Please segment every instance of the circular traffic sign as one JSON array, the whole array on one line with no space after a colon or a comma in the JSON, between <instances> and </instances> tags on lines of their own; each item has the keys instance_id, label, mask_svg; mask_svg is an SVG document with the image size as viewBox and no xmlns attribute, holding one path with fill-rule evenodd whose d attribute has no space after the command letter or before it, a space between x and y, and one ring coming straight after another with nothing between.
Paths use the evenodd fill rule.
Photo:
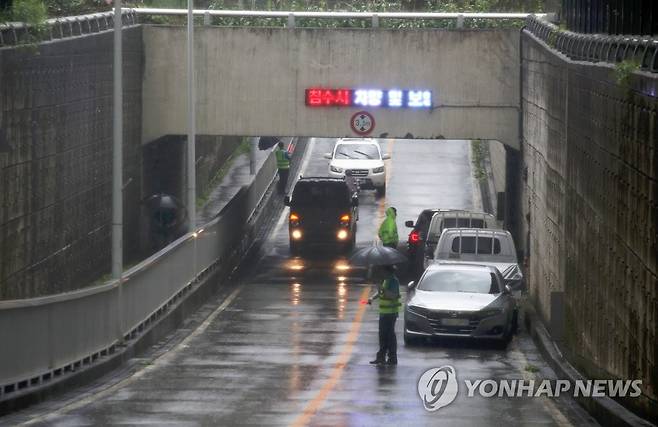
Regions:
<instances>
[{"instance_id":1,"label":"circular traffic sign","mask_svg":"<svg viewBox=\"0 0 658 427\"><path fill-rule=\"evenodd\" d=\"M373 116L369 113L365 111L359 111L352 116L350 122L351 127L354 132L360 135L366 135L372 131L375 126L375 120Z\"/></svg>"}]
</instances>

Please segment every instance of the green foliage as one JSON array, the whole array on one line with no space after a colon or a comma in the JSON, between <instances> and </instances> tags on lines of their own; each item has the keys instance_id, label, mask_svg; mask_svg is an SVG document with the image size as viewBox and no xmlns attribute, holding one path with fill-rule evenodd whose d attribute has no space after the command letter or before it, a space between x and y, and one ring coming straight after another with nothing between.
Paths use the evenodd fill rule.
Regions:
<instances>
[{"instance_id":1,"label":"green foliage","mask_svg":"<svg viewBox=\"0 0 658 427\"><path fill-rule=\"evenodd\" d=\"M471 140L472 157L473 173L475 178L479 181L483 181L487 179L487 174L484 166L484 162L487 154L487 148L486 143L480 140Z\"/></svg>"},{"instance_id":2,"label":"green foliage","mask_svg":"<svg viewBox=\"0 0 658 427\"><path fill-rule=\"evenodd\" d=\"M621 87L628 91L631 87L631 77L633 73L640 69L640 62L634 59L627 59L615 65L614 75L617 82Z\"/></svg>"},{"instance_id":3,"label":"green foliage","mask_svg":"<svg viewBox=\"0 0 658 427\"><path fill-rule=\"evenodd\" d=\"M260 1L254 6L265 6L265 10L306 11L384 12L412 11L433 12L465 12L520 11L540 11L545 0L445 0L441 1L429 0L368 0L343 2L322 0L315 1L303 0L269 0L264 3ZM370 28L371 22L365 19L334 19L302 18L295 21L297 27L346 28ZM393 29L410 28L456 28L455 20L393 20L387 19L380 21L380 27ZM212 24L226 26L286 26L286 18L256 18L232 17L230 18L215 18ZM523 24L517 20L466 20L463 28L520 28ZM239 3L234 0L211 0L208 8L222 10L240 9ZM249 4L249 0L243 0L243 6Z\"/></svg>"}]
</instances>

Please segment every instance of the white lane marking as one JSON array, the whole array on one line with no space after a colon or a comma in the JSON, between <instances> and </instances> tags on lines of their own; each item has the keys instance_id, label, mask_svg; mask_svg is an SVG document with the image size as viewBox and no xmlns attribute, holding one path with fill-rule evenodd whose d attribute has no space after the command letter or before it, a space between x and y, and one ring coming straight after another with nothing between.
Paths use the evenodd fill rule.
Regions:
<instances>
[{"instance_id":1,"label":"white lane marking","mask_svg":"<svg viewBox=\"0 0 658 427\"><path fill-rule=\"evenodd\" d=\"M300 167L299 173L294 179L294 183L289 187L294 189L294 185L297 181L299 179L299 175L304 175L308 166L311 155L314 149L316 138L310 138L305 152L305 156ZM272 236L277 236L287 216L286 209L284 208L274 228Z\"/></svg>"},{"instance_id":2,"label":"white lane marking","mask_svg":"<svg viewBox=\"0 0 658 427\"><path fill-rule=\"evenodd\" d=\"M547 397L539 397L540 401L548 412L559 426L569 426L573 425L563 413L552 399ZM526 371L525 368L529 363L523 352L518 346L516 340L513 340L512 350L518 352L518 356L522 364L521 373L525 380L539 380L539 378L533 373Z\"/></svg>"},{"instance_id":3,"label":"white lane marking","mask_svg":"<svg viewBox=\"0 0 658 427\"><path fill-rule=\"evenodd\" d=\"M152 364L148 365L134 373L129 377L122 380L112 385L89 396L64 406L53 412L33 418L26 422L19 424L26 426L38 423L50 421L67 413L81 408L97 401L113 393L135 381L141 378L146 374L159 367L171 363L173 357L177 355L180 351L189 347L189 342L193 339L206 331L210 324L214 321L216 317L228 307L242 290L242 286L239 286L192 332L174 347L153 360Z\"/></svg>"}]
</instances>

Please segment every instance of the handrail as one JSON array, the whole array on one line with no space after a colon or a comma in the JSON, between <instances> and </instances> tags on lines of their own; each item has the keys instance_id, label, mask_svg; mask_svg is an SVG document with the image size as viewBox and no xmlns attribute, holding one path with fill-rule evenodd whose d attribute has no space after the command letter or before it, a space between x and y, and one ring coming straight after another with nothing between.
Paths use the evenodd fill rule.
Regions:
<instances>
[{"instance_id":1,"label":"handrail","mask_svg":"<svg viewBox=\"0 0 658 427\"><path fill-rule=\"evenodd\" d=\"M45 21L48 31L45 37L34 41L41 42L62 39L86 34L90 34L113 30L114 20L114 12L104 12L75 16L55 18L49 19ZM0 48L19 45L25 42L26 37L29 37L29 25L21 22L9 22L0 24ZM127 8L122 10L122 22L124 26L137 25L137 15L131 9Z\"/></svg>"},{"instance_id":2,"label":"handrail","mask_svg":"<svg viewBox=\"0 0 658 427\"><path fill-rule=\"evenodd\" d=\"M525 19L531 15L546 17L550 14L542 13L537 14L525 13L492 13L452 12L448 13L438 12L348 12L288 11L264 11L242 10L202 10L194 9L194 15L203 16L207 14L211 16L232 17L286 18L290 16L298 18L354 19L369 19L376 17L387 19L421 19L425 20L448 19ZM130 11L140 15L187 15L187 9L147 8L131 8Z\"/></svg>"},{"instance_id":3,"label":"handrail","mask_svg":"<svg viewBox=\"0 0 658 427\"><path fill-rule=\"evenodd\" d=\"M640 70L658 74L658 38L646 36L626 35L613 36L602 34L582 34L564 30L545 20L535 16L528 16L526 23L526 30L545 43L550 47L577 61L615 63L631 60L637 61Z\"/></svg>"}]
</instances>

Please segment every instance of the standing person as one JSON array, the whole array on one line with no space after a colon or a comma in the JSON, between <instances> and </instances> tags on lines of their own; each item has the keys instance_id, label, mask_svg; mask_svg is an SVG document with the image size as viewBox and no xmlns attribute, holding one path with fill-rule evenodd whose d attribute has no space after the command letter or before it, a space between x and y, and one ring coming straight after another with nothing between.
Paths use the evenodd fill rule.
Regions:
<instances>
[{"instance_id":1,"label":"standing person","mask_svg":"<svg viewBox=\"0 0 658 427\"><path fill-rule=\"evenodd\" d=\"M386 277L380 285L377 293L369 298L368 304L372 304L373 299L379 299L379 350L374 361L369 362L372 364L380 364L397 365L397 341L395 331L395 324L401 304L400 299L400 290L399 281L395 274L395 267L391 265L384 267L386 273Z\"/></svg>"},{"instance_id":2,"label":"standing person","mask_svg":"<svg viewBox=\"0 0 658 427\"><path fill-rule=\"evenodd\" d=\"M379 228L378 235L382 242L384 246L390 247L396 249L399 241L396 220L397 213L396 208L390 207L385 211L386 217L382 223Z\"/></svg>"},{"instance_id":3,"label":"standing person","mask_svg":"<svg viewBox=\"0 0 658 427\"><path fill-rule=\"evenodd\" d=\"M284 149L284 145L281 141L277 144L277 148L275 149L275 153L279 178L278 186L278 190L280 194L284 194L289 174L290 166L290 161L291 157L289 153Z\"/></svg>"}]
</instances>

